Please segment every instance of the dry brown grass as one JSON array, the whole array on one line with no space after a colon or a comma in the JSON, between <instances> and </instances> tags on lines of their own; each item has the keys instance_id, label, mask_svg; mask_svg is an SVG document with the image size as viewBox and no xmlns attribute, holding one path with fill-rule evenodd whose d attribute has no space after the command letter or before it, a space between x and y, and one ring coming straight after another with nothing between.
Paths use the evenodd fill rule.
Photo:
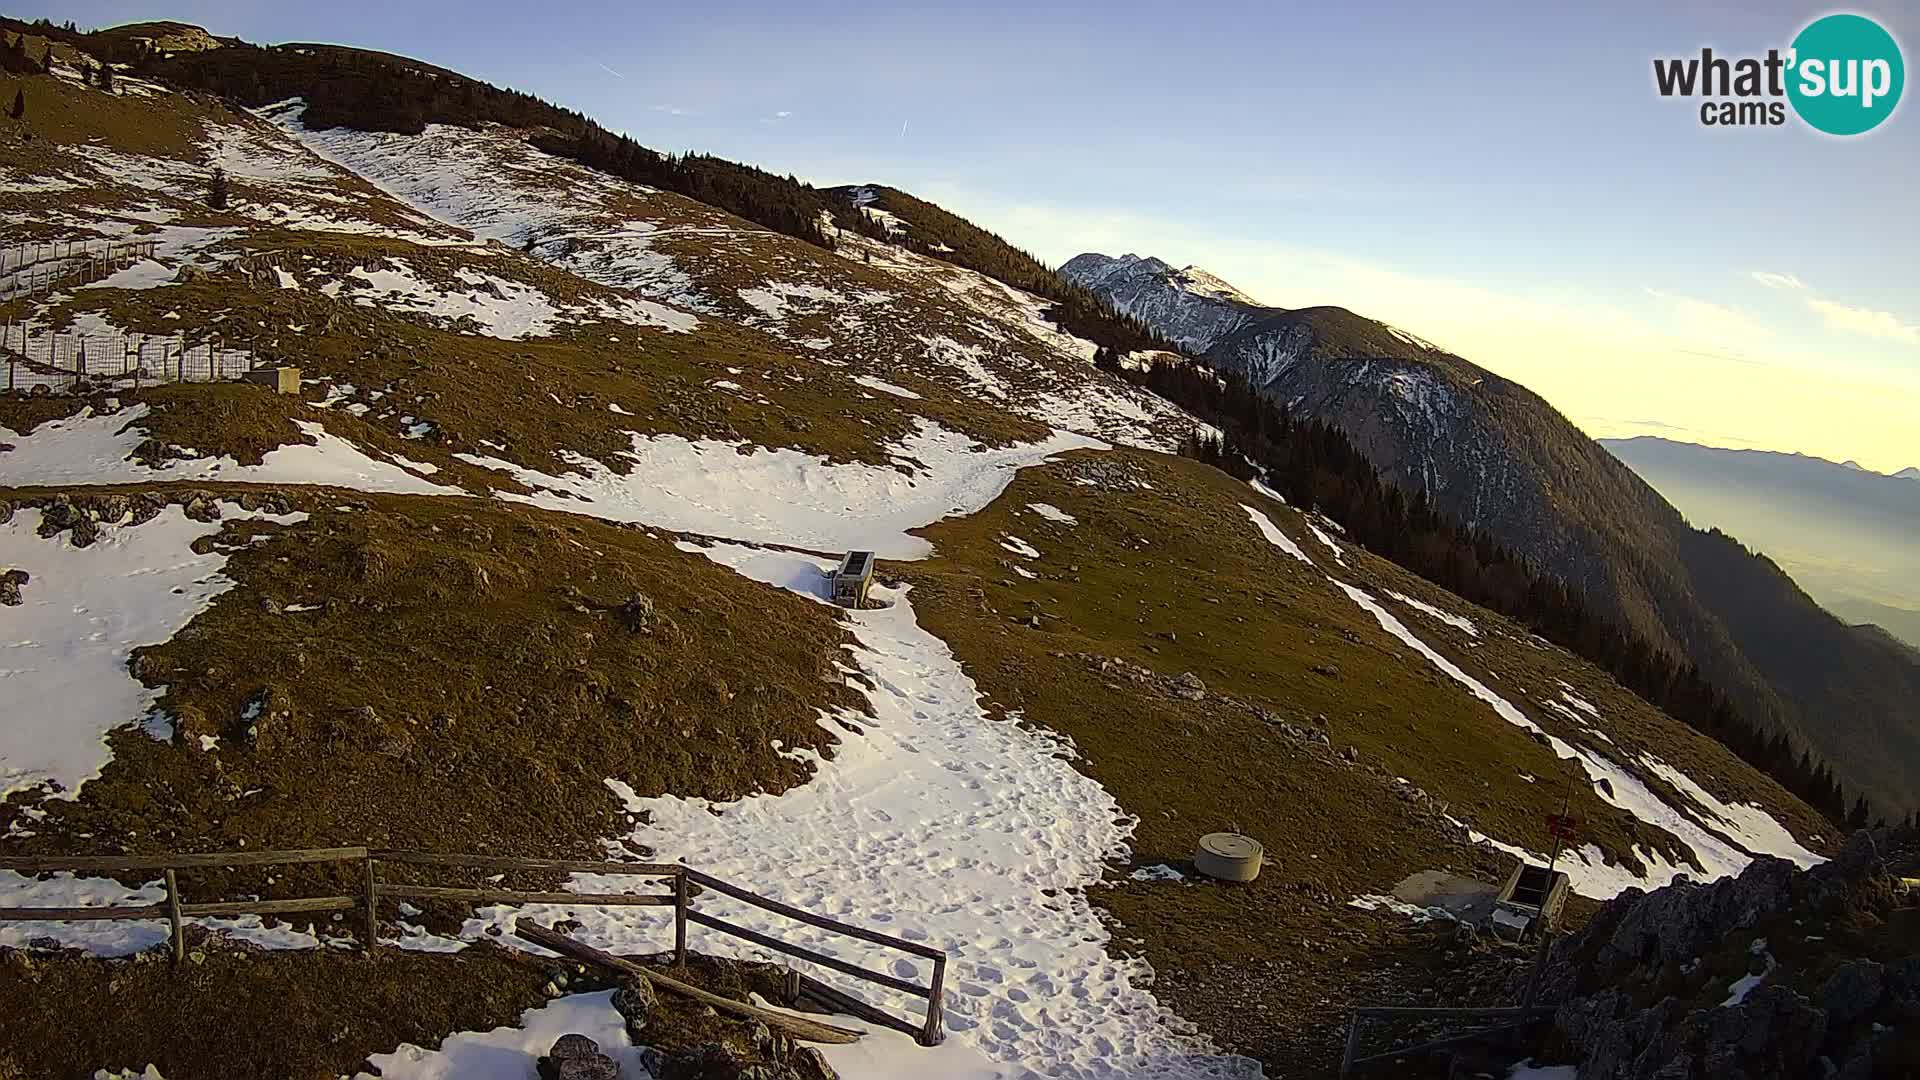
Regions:
<instances>
[{"instance_id":1,"label":"dry brown grass","mask_svg":"<svg viewBox=\"0 0 1920 1080\"><path fill-rule=\"evenodd\" d=\"M112 735L113 761L71 801L49 801L32 837L0 844L11 853L162 851L316 847L343 844L552 857L600 857L603 842L634 827L604 781L622 779L643 796L669 794L725 800L802 783L812 770L772 746L832 752L833 736L817 722L822 712L861 708L862 701L832 670L846 633L827 609L674 549L671 540L582 518L473 499L352 496L320 492L298 498L313 517L296 526L234 521L216 541L231 553L224 572L239 582L170 642L138 651L132 671L165 692L160 703L177 730L170 743L129 728ZM261 883L259 874L197 873L194 887L210 899L249 892L295 896L348 871L322 868ZM621 607L644 594L654 612L638 620ZM19 801L0 807L0 822L16 815Z\"/></svg>"},{"instance_id":2,"label":"dry brown grass","mask_svg":"<svg viewBox=\"0 0 1920 1080\"><path fill-rule=\"evenodd\" d=\"M1518 628L1413 581L1397 569L1349 545L1343 572L1289 512L1218 472L1183 459L1131 452L1090 456L1132 463L1155 490L1117 493L1074 484L1075 461L1023 471L1004 496L982 513L925 529L939 553L933 561L886 568L911 580L921 622L948 643L995 707L1074 738L1079 766L1139 817L1134 863L1185 866L1200 834L1234 826L1266 844L1268 865L1251 886L1119 881L1092 896L1116 920L1114 949L1144 954L1160 975L1160 994L1220 1041L1295 1076L1328 1066L1342 1003L1418 999L1446 959L1447 932L1345 907L1351 896L1388 891L1406 873L1438 867L1497 881L1512 860L1464 840L1440 810L1496 836L1545 848L1540 822L1569 788L1591 841L1627 860L1634 843L1674 853L1677 841L1601 801L1579 772L1433 668L1312 570L1265 542L1238 504L1259 506L1326 569L1382 598L1389 587L1474 617L1491 639L1478 650L1442 643L1433 623L1401 608L1407 626L1552 730L1578 739L1521 689L1572 683L1607 716L1632 715L1630 726L1687 746L1741 786L1801 822L1811 815L1713 744L1704 744L1565 653L1533 650ZM1179 701L1159 687L1100 672L1078 655L1113 656L1169 677L1191 670L1207 683L1205 702ZM1291 740L1250 706L1303 730L1325 730L1331 749ZM1022 508L1044 500L1078 517L1079 525L1056 524ZM1044 557L1023 562L998 545L1008 532L1031 542ZM1430 793L1433 803L1409 802L1395 795L1397 776ZM1040 574L1036 581L1012 573L1013 563ZM1350 746L1359 757L1350 765L1335 752Z\"/></svg>"}]
</instances>

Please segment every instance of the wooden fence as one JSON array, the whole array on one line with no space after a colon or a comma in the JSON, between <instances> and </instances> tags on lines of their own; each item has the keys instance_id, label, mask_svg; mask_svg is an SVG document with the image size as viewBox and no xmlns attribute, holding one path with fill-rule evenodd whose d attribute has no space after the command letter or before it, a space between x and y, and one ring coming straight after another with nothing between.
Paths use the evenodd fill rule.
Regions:
<instances>
[{"instance_id":1,"label":"wooden fence","mask_svg":"<svg viewBox=\"0 0 1920 1080\"><path fill-rule=\"evenodd\" d=\"M1518 1034L1555 1014L1554 1007L1519 1006L1515 1007L1358 1007L1351 1010L1346 1041L1339 1076L1345 1080L1358 1068L1382 1063L1465 1043ZM1364 1055L1360 1054L1364 1020L1479 1020L1493 1023L1468 1032L1429 1040L1416 1044Z\"/></svg>"},{"instance_id":2,"label":"wooden fence","mask_svg":"<svg viewBox=\"0 0 1920 1080\"><path fill-rule=\"evenodd\" d=\"M588 907L653 906L673 908L676 964L686 963L688 926L694 924L929 1002L923 1022L904 1019L813 980L806 980L814 996L853 1015L910 1034L927 1047L943 1040L942 998L947 955L941 950L822 916L770 899L681 864L556 860L340 847L302 850L93 857L68 856L0 858L0 869L26 873L62 872L114 874L159 871L164 875L165 898L153 904L56 908L0 907L0 921L55 921L168 920L172 954L176 963L185 957L184 918L206 916L313 914L361 910L364 914L363 947L371 953L378 945L378 910L381 900L446 900L485 904L550 904ZM363 887L350 894L268 900L189 902L184 899L177 873L185 870L327 863L363 863ZM695 909L693 900L708 890L808 925L932 961L931 982L924 986L775 938ZM602 893L526 891L495 888L446 887L382 880L381 864L486 870L615 875L666 880L667 891Z\"/></svg>"}]
</instances>

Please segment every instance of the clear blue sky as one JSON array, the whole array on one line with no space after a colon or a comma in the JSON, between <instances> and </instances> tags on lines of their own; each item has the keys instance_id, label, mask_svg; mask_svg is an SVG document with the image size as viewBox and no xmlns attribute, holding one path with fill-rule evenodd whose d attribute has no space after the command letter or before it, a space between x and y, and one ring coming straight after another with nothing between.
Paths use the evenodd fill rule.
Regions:
<instances>
[{"instance_id":1,"label":"clear blue sky","mask_svg":"<svg viewBox=\"0 0 1920 1080\"><path fill-rule=\"evenodd\" d=\"M9 7L89 26L172 17L259 42L319 39L404 53L576 108L657 148L706 150L821 182L884 181L949 205L1056 264L1087 248L1202 264L1264 300L1285 306L1336 303L1402 326L1534 386L1595 435L1643 433L1808 452L1891 471L1920 460L1920 90L1872 135L1839 141L1800 127L1714 130L1700 126L1695 105L1654 94L1652 57L1781 49L1823 6L1767 2L1621 3L1588 12L1557 4L952 4L941 10L854 4L369 3L41 1ZM1885 3L1851 9L1880 20L1920 64L1920 7Z\"/></svg>"}]
</instances>

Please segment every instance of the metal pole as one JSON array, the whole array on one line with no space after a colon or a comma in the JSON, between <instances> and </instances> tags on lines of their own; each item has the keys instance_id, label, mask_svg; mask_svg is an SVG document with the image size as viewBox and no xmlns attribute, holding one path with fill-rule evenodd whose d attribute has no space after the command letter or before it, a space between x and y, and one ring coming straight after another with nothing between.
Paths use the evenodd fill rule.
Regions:
<instances>
[{"instance_id":1,"label":"metal pole","mask_svg":"<svg viewBox=\"0 0 1920 1080\"><path fill-rule=\"evenodd\" d=\"M1551 897L1557 859L1567 827L1573 778L1569 776L1563 796L1562 811L1553 829L1554 842L1547 870L1539 921L1540 941L1523 1003L1523 1007L1531 1007L1535 1004L1544 976L1551 943L1554 936L1547 924L1547 904Z\"/></svg>"}]
</instances>

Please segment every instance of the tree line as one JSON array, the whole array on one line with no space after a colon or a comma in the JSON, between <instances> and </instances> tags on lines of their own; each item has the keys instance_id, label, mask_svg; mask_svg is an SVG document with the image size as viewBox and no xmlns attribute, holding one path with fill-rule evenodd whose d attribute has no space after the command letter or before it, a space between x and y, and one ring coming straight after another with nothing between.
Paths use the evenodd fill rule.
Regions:
<instances>
[{"instance_id":1,"label":"tree line","mask_svg":"<svg viewBox=\"0 0 1920 1080\"><path fill-rule=\"evenodd\" d=\"M1781 732L1756 728L1694 666L1588 609L1571 586L1537 570L1483 531L1464 528L1433 507L1422 492L1410 493L1381 479L1369 460L1334 426L1312 418L1299 418L1255 389L1243 375L1213 371L1191 361L1158 361L1144 368L1122 368L1114 351L1101 349L1095 365L1163 397L1222 431L1222 437L1189 435L1180 452L1243 479L1259 477L1297 507L1321 512L1341 524L1355 542L1457 595L1519 622L1536 634L1595 664L1650 704L1727 747L1833 821L1853 828L1866 824L1872 812L1863 796L1850 801L1829 764Z\"/></svg>"},{"instance_id":2,"label":"tree line","mask_svg":"<svg viewBox=\"0 0 1920 1080\"><path fill-rule=\"evenodd\" d=\"M864 213L857 214L863 233L901 246L922 255L962 266L1053 302L1049 317L1065 331L1120 353L1141 350L1175 350L1175 346L1141 320L1114 310L1089 289L1066 280L1034 256L993 233L930 202L886 186L836 189L850 207L858 190L872 191L877 199L876 205L903 220L906 230L890 233Z\"/></svg>"},{"instance_id":3,"label":"tree line","mask_svg":"<svg viewBox=\"0 0 1920 1080\"><path fill-rule=\"evenodd\" d=\"M624 179L684 195L779 232L831 250L832 240L821 222L828 219L856 227L845 205L797 179L704 154L665 155L606 129L577 111L560 108L528 93L493 86L446 70L391 55L336 46L304 45L260 46L237 44L219 49L152 58L141 66L141 73L181 87L207 91L252 108L296 97L304 99L307 127L418 134L431 123L473 128L490 123L535 131L528 141L539 149Z\"/></svg>"}]
</instances>

